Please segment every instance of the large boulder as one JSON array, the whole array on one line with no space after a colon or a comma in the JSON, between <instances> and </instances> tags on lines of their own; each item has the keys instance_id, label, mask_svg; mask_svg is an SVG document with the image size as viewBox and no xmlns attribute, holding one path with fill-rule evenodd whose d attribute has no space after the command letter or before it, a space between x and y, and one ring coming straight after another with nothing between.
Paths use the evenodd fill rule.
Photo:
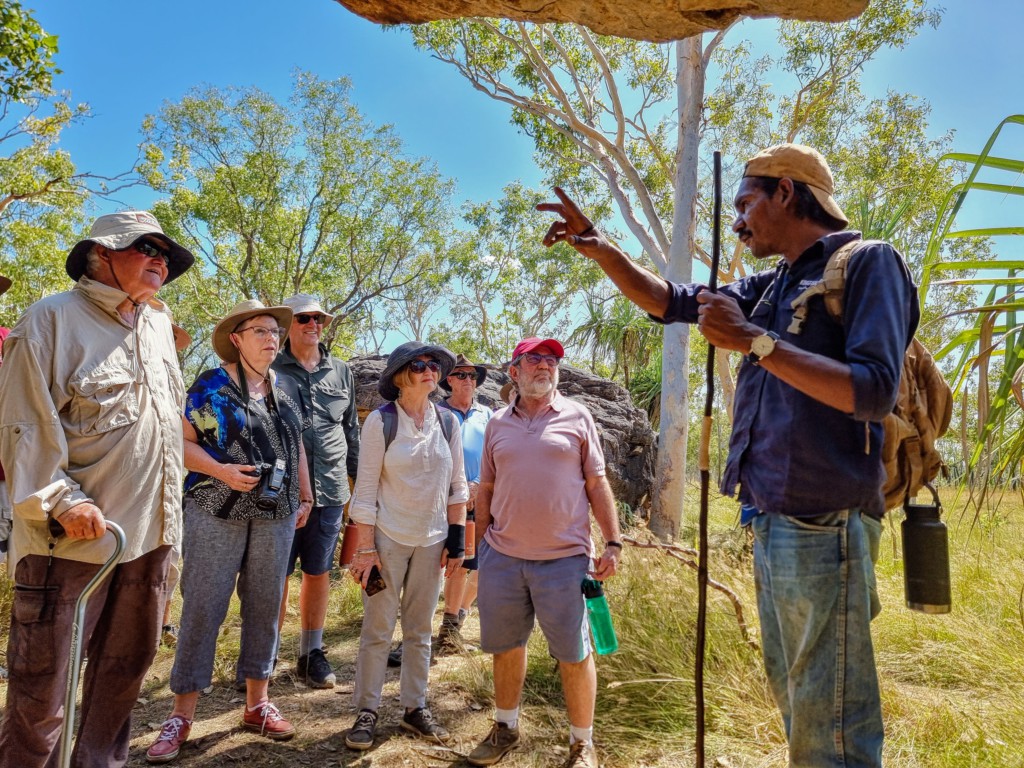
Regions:
<instances>
[{"instance_id":1,"label":"large boulder","mask_svg":"<svg viewBox=\"0 0 1024 768\"><path fill-rule=\"evenodd\" d=\"M609 481L617 501L628 505L639 515L645 516L651 487L653 483L656 446L656 436L644 411L634 406L627 391L615 383L563 364L560 369L559 389L562 394L586 405L593 415L601 436ZM379 356L358 356L349 361L355 381L357 406L360 420L384 402L377 391L377 384L387 358ZM488 366L488 377L477 391L477 400L491 408L501 408L500 389L510 378L499 367Z\"/></svg>"},{"instance_id":2,"label":"large boulder","mask_svg":"<svg viewBox=\"0 0 1024 768\"><path fill-rule=\"evenodd\" d=\"M724 29L742 17L774 17L807 21L846 21L865 11L869 0L544 0L540 2L513 2L509 0L336 0L342 5L360 16L381 24L421 23L430 21L468 17L504 18L537 23L556 22L573 22L583 24L597 33L657 42L679 40L707 31Z\"/></svg>"}]
</instances>

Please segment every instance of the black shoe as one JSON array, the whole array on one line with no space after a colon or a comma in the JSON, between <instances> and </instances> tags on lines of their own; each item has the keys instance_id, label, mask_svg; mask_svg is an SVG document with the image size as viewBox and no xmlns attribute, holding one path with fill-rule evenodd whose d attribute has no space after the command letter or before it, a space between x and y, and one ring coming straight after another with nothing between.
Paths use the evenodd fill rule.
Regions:
<instances>
[{"instance_id":1,"label":"black shoe","mask_svg":"<svg viewBox=\"0 0 1024 768\"><path fill-rule=\"evenodd\" d=\"M389 652L387 660L387 666L394 668L401 667L402 663L402 643L400 642L393 650Z\"/></svg>"},{"instance_id":2,"label":"black shoe","mask_svg":"<svg viewBox=\"0 0 1024 768\"><path fill-rule=\"evenodd\" d=\"M421 707L405 713L399 726L404 729L426 740L445 745L449 737L449 733L445 727L434 721L431 711L427 708Z\"/></svg>"},{"instance_id":3,"label":"black shoe","mask_svg":"<svg viewBox=\"0 0 1024 768\"><path fill-rule=\"evenodd\" d=\"M357 750L365 750L372 747L378 718L377 713L370 710L364 709L359 712L355 721L345 738L346 747Z\"/></svg>"},{"instance_id":4,"label":"black shoe","mask_svg":"<svg viewBox=\"0 0 1024 768\"><path fill-rule=\"evenodd\" d=\"M329 689L334 687L336 682L336 676L322 649L316 648L311 650L307 655L301 656L298 660L296 669L298 677L311 687L319 689Z\"/></svg>"}]
</instances>

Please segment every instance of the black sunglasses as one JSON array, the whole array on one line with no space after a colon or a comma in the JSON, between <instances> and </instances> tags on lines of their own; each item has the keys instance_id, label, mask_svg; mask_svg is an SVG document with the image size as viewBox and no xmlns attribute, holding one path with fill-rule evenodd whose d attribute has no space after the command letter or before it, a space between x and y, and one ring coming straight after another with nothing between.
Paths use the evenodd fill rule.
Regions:
<instances>
[{"instance_id":1,"label":"black sunglasses","mask_svg":"<svg viewBox=\"0 0 1024 768\"><path fill-rule=\"evenodd\" d=\"M313 321L319 325L324 325L326 321L326 316L322 314L309 314L303 313L294 315L294 318L298 324L305 325L312 321Z\"/></svg>"},{"instance_id":2,"label":"black sunglasses","mask_svg":"<svg viewBox=\"0 0 1024 768\"><path fill-rule=\"evenodd\" d=\"M452 378L460 380L472 379L476 379L476 372L455 372L448 375Z\"/></svg>"},{"instance_id":3,"label":"black sunglasses","mask_svg":"<svg viewBox=\"0 0 1024 768\"><path fill-rule=\"evenodd\" d=\"M428 369L433 372L437 372L440 371L441 366L437 361L433 360L425 361L416 359L407 364L407 368L412 372L418 374L422 373Z\"/></svg>"},{"instance_id":4,"label":"black sunglasses","mask_svg":"<svg viewBox=\"0 0 1024 768\"><path fill-rule=\"evenodd\" d=\"M130 248L143 255L149 258L159 258L163 260L168 265L171 258L170 251L159 248L148 241L140 240L132 244Z\"/></svg>"}]
</instances>

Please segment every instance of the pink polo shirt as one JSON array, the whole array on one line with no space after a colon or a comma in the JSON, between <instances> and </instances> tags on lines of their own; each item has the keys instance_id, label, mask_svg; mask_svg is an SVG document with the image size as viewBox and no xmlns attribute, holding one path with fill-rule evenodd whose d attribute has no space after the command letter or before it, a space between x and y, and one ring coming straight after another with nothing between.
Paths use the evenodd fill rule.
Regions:
<instances>
[{"instance_id":1,"label":"pink polo shirt","mask_svg":"<svg viewBox=\"0 0 1024 768\"><path fill-rule=\"evenodd\" d=\"M484 537L488 544L505 555L528 560L546 560L591 553L589 504L584 479L606 474L603 451L593 418L585 406L556 393L553 402L532 420L514 404L502 409L488 422L482 457L481 484L494 483L490 509L492 522Z\"/></svg>"}]
</instances>

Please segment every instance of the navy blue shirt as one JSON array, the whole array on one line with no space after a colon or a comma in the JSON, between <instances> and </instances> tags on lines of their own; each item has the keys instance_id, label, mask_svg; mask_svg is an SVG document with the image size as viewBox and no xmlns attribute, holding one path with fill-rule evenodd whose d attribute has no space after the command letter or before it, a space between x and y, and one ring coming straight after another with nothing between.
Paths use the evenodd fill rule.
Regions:
<instances>
[{"instance_id":1,"label":"navy blue shirt","mask_svg":"<svg viewBox=\"0 0 1024 768\"><path fill-rule=\"evenodd\" d=\"M780 339L807 351L847 363L853 372L854 414L846 414L809 397L746 359L740 365L728 459L720 490L734 496L738 485L740 502L765 512L809 517L854 507L879 518L884 512L881 420L894 408L904 355L921 319L916 289L902 256L888 244L870 243L858 248L847 265L842 325L830 316L820 295L810 299L807 317L799 334L788 332L794 311L789 304L806 288L821 278L829 255L860 235L850 231L828 234L809 248L790 266L783 260L774 268L720 287L718 292L735 298L750 321L779 335ZM663 322L697 322L699 284L670 284L672 293Z\"/></svg>"}]
</instances>

